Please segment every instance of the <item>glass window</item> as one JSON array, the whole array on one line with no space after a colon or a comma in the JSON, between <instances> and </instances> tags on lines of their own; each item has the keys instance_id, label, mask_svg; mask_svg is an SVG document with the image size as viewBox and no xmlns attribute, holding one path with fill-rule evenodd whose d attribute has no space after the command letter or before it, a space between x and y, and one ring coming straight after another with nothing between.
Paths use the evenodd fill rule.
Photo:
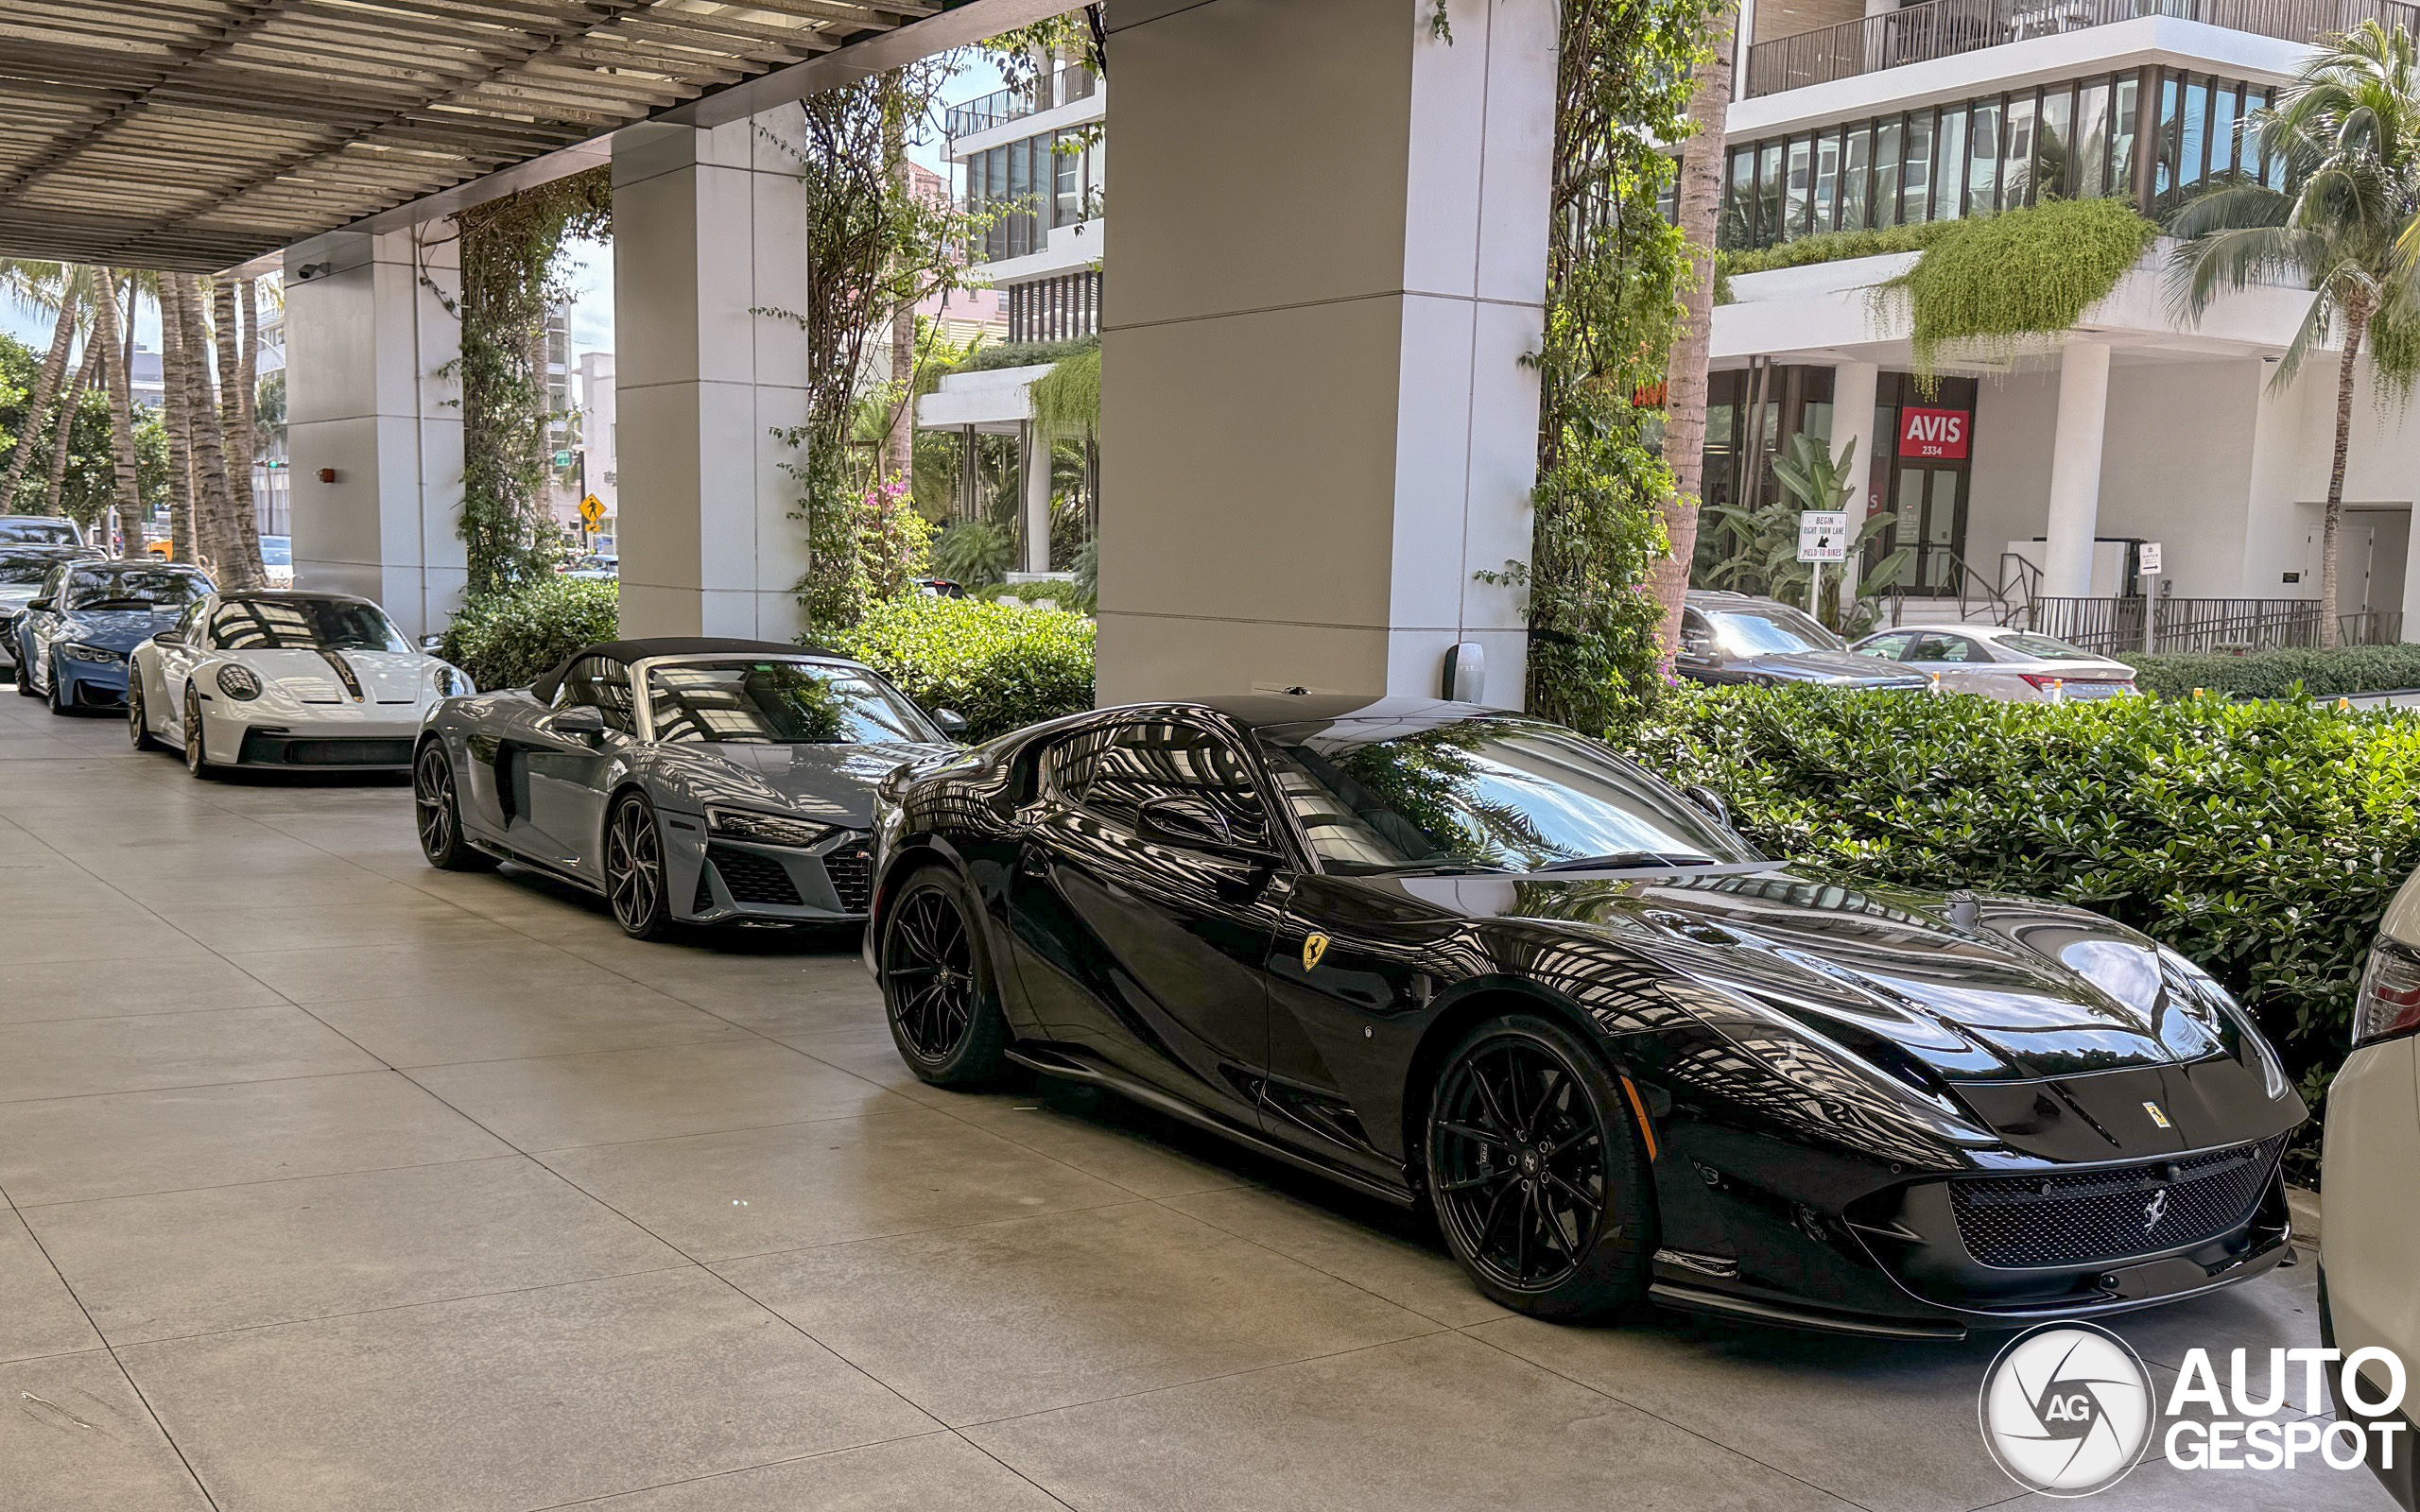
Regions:
<instances>
[{"instance_id":1,"label":"glass window","mask_svg":"<svg viewBox=\"0 0 2420 1512\"><path fill-rule=\"evenodd\" d=\"M1784 241L1804 234L1807 227L1811 195L1811 140L1798 137L1789 142L1786 149L1784 215L1781 236Z\"/></svg>"},{"instance_id":2,"label":"glass window","mask_svg":"<svg viewBox=\"0 0 2420 1512\"><path fill-rule=\"evenodd\" d=\"M2007 109L2008 125L2003 170L2002 206L2013 209L2031 202L2036 147L2037 97L2031 94L2010 99Z\"/></svg>"},{"instance_id":3,"label":"glass window","mask_svg":"<svg viewBox=\"0 0 2420 1512\"><path fill-rule=\"evenodd\" d=\"M1063 132L1053 139L1052 162L1054 183L1054 201L1051 224L1055 227L1072 226L1080 219L1081 194L1080 176L1082 157L1076 134Z\"/></svg>"},{"instance_id":4,"label":"glass window","mask_svg":"<svg viewBox=\"0 0 2420 1512\"><path fill-rule=\"evenodd\" d=\"M556 698L556 707L586 706L599 709L608 727L625 733L634 733L633 696L629 667L621 662L606 657L586 657L574 663L562 680Z\"/></svg>"},{"instance_id":5,"label":"glass window","mask_svg":"<svg viewBox=\"0 0 2420 1512\"><path fill-rule=\"evenodd\" d=\"M1867 188L1872 143L1871 123L1861 123L1848 130L1843 149L1838 226L1844 231L1867 229Z\"/></svg>"},{"instance_id":6,"label":"glass window","mask_svg":"<svg viewBox=\"0 0 2420 1512\"><path fill-rule=\"evenodd\" d=\"M1921 636L1910 649L1905 660L1913 662L1950 662L1959 663L1989 661L1988 656L1980 653L1973 641L1963 636L1940 633L1930 633Z\"/></svg>"},{"instance_id":7,"label":"glass window","mask_svg":"<svg viewBox=\"0 0 2420 1512\"><path fill-rule=\"evenodd\" d=\"M1441 727L1375 719L1279 727L1258 735L1287 802L1325 871L1351 874L1485 870L1525 872L1599 866L1702 866L1760 859L1741 840L1646 771L1599 744L1555 726L1512 718L1475 718Z\"/></svg>"},{"instance_id":8,"label":"glass window","mask_svg":"<svg viewBox=\"0 0 2420 1512\"><path fill-rule=\"evenodd\" d=\"M2000 647L2034 659L2057 661L2094 661L2104 660L2100 656L2051 637L2025 632L1999 635L1995 643Z\"/></svg>"},{"instance_id":9,"label":"glass window","mask_svg":"<svg viewBox=\"0 0 2420 1512\"><path fill-rule=\"evenodd\" d=\"M648 686L654 739L664 742L840 745L897 743L938 743L943 738L911 704L863 672L807 662L749 660L654 666L648 671Z\"/></svg>"},{"instance_id":10,"label":"glass window","mask_svg":"<svg viewBox=\"0 0 2420 1512\"><path fill-rule=\"evenodd\" d=\"M1943 170L1938 174L1932 210L1932 218L1940 220L1955 219L1961 216L1964 177L1959 170L1964 160L1967 112L1961 108L1942 112L1939 126L1938 158Z\"/></svg>"},{"instance_id":11,"label":"glass window","mask_svg":"<svg viewBox=\"0 0 2420 1512\"><path fill-rule=\"evenodd\" d=\"M1973 111L1967 177L1967 215L1982 214L1997 209L2000 145L2001 102L1994 100L1978 104Z\"/></svg>"},{"instance_id":12,"label":"glass window","mask_svg":"<svg viewBox=\"0 0 2420 1512\"><path fill-rule=\"evenodd\" d=\"M2177 128L2180 80L2174 76L2169 76L2161 81L2154 146L2152 194L2156 199L2164 202L2176 185Z\"/></svg>"},{"instance_id":13,"label":"glass window","mask_svg":"<svg viewBox=\"0 0 2420 1512\"><path fill-rule=\"evenodd\" d=\"M2256 85L2247 85L2244 92L2243 108L2243 143L2240 152L2240 164L2244 170L2274 189L2282 190L2284 186L2284 163L2282 158L2272 159L2262 139L2258 115L2271 106L2267 89Z\"/></svg>"},{"instance_id":14,"label":"glass window","mask_svg":"<svg viewBox=\"0 0 2420 1512\"><path fill-rule=\"evenodd\" d=\"M1721 245L1737 248L1749 248L1757 245L1754 213L1754 151L1752 146L1734 149L1730 156L1730 176L1723 219L1723 235L1718 239Z\"/></svg>"},{"instance_id":15,"label":"glass window","mask_svg":"<svg viewBox=\"0 0 2420 1512\"><path fill-rule=\"evenodd\" d=\"M1098 756L1082 798L1085 807L1126 827L1133 826L1141 804L1164 797L1187 797L1208 801L1222 814L1237 840L1266 843L1269 829L1250 767L1240 753L1216 733L1198 725L1177 720L1145 720L1119 728Z\"/></svg>"},{"instance_id":16,"label":"glass window","mask_svg":"<svg viewBox=\"0 0 2420 1512\"><path fill-rule=\"evenodd\" d=\"M1783 239L1786 234L1781 218L1783 143L1774 142L1763 145L1760 150L1758 167L1758 234L1762 244Z\"/></svg>"},{"instance_id":17,"label":"glass window","mask_svg":"<svg viewBox=\"0 0 2420 1512\"><path fill-rule=\"evenodd\" d=\"M1746 608L1709 609L1704 611L1716 641L1726 655L1737 657L1845 649L1843 641L1804 612L1777 603Z\"/></svg>"},{"instance_id":18,"label":"glass window","mask_svg":"<svg viewBox=\"0 0 2420 1512\"><path fill-rule=\"evenodd\" d=\"M16 556L0 558L0 586L37 586L51 570L54 564L48 558Z\"/></svg>"},{"instance_id":19,"label":"glass window","mask_svg":"<svg viewBox=\"0 0 2420 1512\"><path fill-rule=\"evenodd\" d=\"M1916 224L1926 220L1931 181L1934 112L1925 111L1910 114L1907 121L1901 187L1900 221L1906 224Z\"/></svg>"},{"instance_id":20,"label":"glass window","mask_svg":"<svg viewBox=\"0 0 2420 1512\"><path fill-rule=\"evenodd\" d=\"M213 644L229 650L286 649L409 652L412 648L393 624L375 605L340 599L231 597L223 600L212 622Z\"/></svg>"},{"instance_id":21,"label":"glass window","mask_svg":"<svg viewBox=\"0 0 2420 1512\"><path fill-rule=\"evenodd\" d=\"M2105 181L2108 163L2109 85L2105 80L2086 84L2080 90L2077 118L2074 192L2078 198L2093 198L2111 192Z\"/></svg>"},{"instance_id":22,"label":"glass window","mask_svg":"<svg viewBox=\"0 0 2420 1512\"><path fill-rule=\"evenodd\" d=\"M2034 187L2036 199L2046 196L2071 198L2074 179L2074 145L2072 133L2073 94L2067 88L2055 88L2044 92L2037 132L2037 180Z\"/></svg>"},{"instance_id":23,"label":"glass window","mask_svg":"<svg viewBox=\"0 0 2420 1512\"><path fill-rule=\"evenodd\" d=\"M1897 224L1901 160L1902 122L1894 117L1879 123L1874 155L1874 180L1871 201L1871 224L1876 230Z\"/></svg>"},{"instance_id":24,"label":"glass window","mask_svg":"<svg viewBox=\"0 0 2420 1512\"><path fill-rule=\"evenodd\" d=\"M1819 140L1816 144L1812 231L1822 232L1833 230L1837 204L1841 156L1841 135L1835 132Z\"/></svg>"},{"instance_id":25,"label":"glass window","mask_svg":"<svg viewBox=\"0 0 2420 1512\"><path fill-rule=\"evenodd\" d=\"M180 608L200 598L211 591L211 581L193 568L161 567L79 567L72 570L65 581L65 610L161 610Z\"/></svg>"},{"instance_id":26,"label":"glass window","mask_svg":"<svg viewBox=\"0 0 2420 1512\"><path fill-rule=\"evenodd\" d=\"M0 518L0 541L24 544L45 544L77 545L82 544L73 522L58 519L24 518L11 519Z\"/></svg>"},{"instance_id":27,"label":"glass window","mask_svg":"<svg viewBox=\"0 0 2420 1512\"><path fill-rule=\"evenodd\" d=\"M2237 164L2237 146L2239 131L2241 102L2240 86L2221 84L2213 88L2209 134L2207 177L2214 180L2232 177Z\"/></svg>"},{"instance_id":28,"label":"glass window","mask_svg":"<svg viewBox=\"0 0 2420 1512\"><path fill-rule=\"evenodd\" d=\"M2180 123L2177 182L2180 190L2189 191L2204 182L2210 90L2205 81L2196 78L2188 80L2184 91Z\"/></svg>"},{"instance_id":29,"label":"glass window","mask_svg":"<svg viewBox=\"0 0 2420 1512\"><path fill-rule=\"evenodd\" d=\"M1917 636L1915 631L1894 631L1858 644L1853 649L1858 654L1888 660L1898 660Z\"/></svg>"},{"instance_id":30,"label":"glass window","mask_svg":"<svg viewBox=\"0 0 2420 1512\"><path fill-rule=\"evenodd\" d=\"M2113 88L2111 110L2111 143L2107 179L2111 196L2131 198L2135 194L2137 123L2140 82L2135 75L2118 77Z\"/></svg>"}]
</instances>

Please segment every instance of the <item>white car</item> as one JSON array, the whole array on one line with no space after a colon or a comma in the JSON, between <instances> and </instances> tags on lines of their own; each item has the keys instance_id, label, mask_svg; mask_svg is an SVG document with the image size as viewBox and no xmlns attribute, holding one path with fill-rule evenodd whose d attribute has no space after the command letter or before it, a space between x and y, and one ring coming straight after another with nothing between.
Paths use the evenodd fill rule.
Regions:
<instances>
[{"instance_id":1,"label":"white car","mask_svg":"<svg viewBox=\"0 0 2420 1512\"><path fill-rule=\"evenodd\" d=\"M2413 1172L2420 1169L2420 873L2404 883L2382 919L2354 1006L2353 1051L2331 1084L2325 1107L2320 1281L2322 1343L2350 1357L2366 1349L2389 1351L2404 1365L2406 1382L2420 1386L2420 1288L2411 1263L2420 1250L2420 1205L2412 1202ZM2340 1419L2402 1423L2392 1469L2382 1465L2376 1433L2368 1436L2371 1467L2407 1512L2415 1510L2414 1452L2420 1448L2409 1399L2392 1415L2363 1410L2382 1403L2393 1383L2376 1356L2354 1366L2363 1380L2348 1383L2341 1361L2332 1383ZM2348 1384L2364 1400L2348 1400Z\"/></svg>"},{"instance_id":2,"label":"white car","mask_svg":"<svg viewBox=\"0 0 2420 1512\"><path fill-rule=\"evenodd\" d=\"M1853 651L1935 675L1941 691L1970 693L2004 701L2049 702L2127 696L2136 693L2135 669L2125 663L2037 632L2007 627L1963 624L1937 626L1903 626L1866 636L1850 646Z\"/></svg>"},{"instance_id":3,"label":"white car","mask_svg":"<svg viewBox=\"0 0 2420 1512\"><path fill-rule=\"evenodd\" d=\"M134 648L128 705L130 736L137 749L175 747L198 778L218 767L407 770L424 715L441 699L475 691L466 673L415 647L376 604L353 595L290 591L230 591L200 598L175 626Z\"/></svg>"}]
</instances>

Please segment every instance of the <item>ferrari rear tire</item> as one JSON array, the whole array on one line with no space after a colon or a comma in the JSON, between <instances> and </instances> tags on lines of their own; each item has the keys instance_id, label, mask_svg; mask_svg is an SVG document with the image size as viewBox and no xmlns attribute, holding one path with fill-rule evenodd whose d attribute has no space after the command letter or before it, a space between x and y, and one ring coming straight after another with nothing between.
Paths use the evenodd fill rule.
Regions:
<instances>
[{"instance_id":1,"label":"ferrari rear tire","mask_svg":"<svg viewBox=\"0 0 2420 1512\"><path fill-rule=\"evenodd\" d=\"M1509 1309L1547 1319L1575 1320L1601 1315L1645 1296L1654 1246L1655 1215L1647 1149L1629 1097L1596 1050L1566 1025L1547 1016L1510 1012L1474 1025L1445 1057L1431 1092L1425 1146L1428 1194L1447 1246L1483 1294Z\"/></svg>"},{"instance_id":2,"label":"ferrari rear tire","mask_svg":"<svg viewBox=\"0 0 2420 1512\"><path fill-rule=\"evenodd\" d=\"M662 833L650 802L635 791L615 801L609 815L604 840L604 871L608 894L617 923L631 937L644 940L662 940L673 931L674 923L666 883Z\"/></svg>"},{"instance_id":3,"label":"ferrari rear tire","mask_svg":"<svg viewBox=\"0 0 2420 1512\"><path fill-rule=\"evenodd\" d=\"M146 752L160 749L160 743L150 732L147 722L147 711L144 701L140 670L130 661L127 700L128 726L130 745L136 752Z\"/></svg>"},{"instance_id":4,"label":"ferrari rear tire","mask_svg":"<svg viewBox=\"0 0 2420 1512\"><path fill-rule=\"evenodd\" d=\"M998 1078L1010 1036L978 920L981 913L966 885L953 872L936 865L910 875L885 912L878 960L887 1021L902 1058L921 1080L941 1087L975 1088Z\"/></svg>"},{"instance_id":5,"label":"ferrari rear tire","mask_svg":"<svg viewBox=\"0 0 2420 1512\"><path fill-rule=\"evenodd\" d=\"M198 695L188 686L185 696L182 728L184 763L189 774L197 780L206 780L214 775L215 766L207 758L205 730Z\"/></svg>"},{"instance_id":6,"label":"ferrari rear tire","mask_svg":"<svg viewBox=\"0 0 2420 1512\"><path fill-rule=\"evenodd\" d=\"M497 861L467 843L462 828L458 790L451 760L441 741L433 738L424 744L413 768L415 819L425 860L437 869L469 872L494 870Z\"/></svg>"}]
</instances>

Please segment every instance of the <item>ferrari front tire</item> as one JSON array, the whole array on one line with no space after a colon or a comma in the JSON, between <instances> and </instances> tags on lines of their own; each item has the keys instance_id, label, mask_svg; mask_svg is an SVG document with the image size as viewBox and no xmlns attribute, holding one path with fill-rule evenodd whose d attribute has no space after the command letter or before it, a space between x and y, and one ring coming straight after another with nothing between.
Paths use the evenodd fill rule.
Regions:
<instances>
[{"instance_id":1,"label":"ferrari front tire","mask_svg":"<svg viewBox=\"0 0 2420 1512\"><path fill-rule=\"evenodd\" d=\"M1428 1195L1448 1247L1483 1295L1514 1311L1558 1321L1599 1316L1646 1295L1656 1229L1649 1160L1629 1097L1596 1050L1561 1021L1532 1013L1507 1013L1474 1025L1445 1057L1431 1091L1425 1145Z\"/></svg>"},{"instance_id":2,"label":"ferrari front tire","mask_svg":"<svg viewBox=\"0 0 2420 1512\"><path fill-rule=\"evenodd\" d=\"M495 869L496 860L468 844L463 833L458 790L450 758L441 741L432 739L424 745L413 769L415 816L424 857L435 868L452 871L486 871Z\"/></svg>"},{"instance_id":3,"label":"ferrari front tire","mask_svg":"<svg viewBox=\"0 0 2420 1512\"><path fill-rule=\"evenodd\" d=\"M980 911L966 885L953 872L937 865L916 872L905 883L885 912L878 963L887 1021L902 1058L920 1079L936 1086L972 1089L997 1079L1010 1037L979 924Z\"/></svg>"},{"instance_id":4,"label":"ferrari front tire","mask_svg":"<svg viewBox=\"0 0 2420 1512\"><path fill-rule=\"evenodd\" d=\"M203 720L198 695L188 686L184 701L182 732L184 745L183 757L188 773L198 780L205 780L212 776L214 767L207 758Z\"/></svg>"},{"instance_id":5,"label":"ferrari front tire","mask_svg":"<svg viewBox=\"0 0 2420 1512\"><path fill-rule=\"evenodd\" d=\"M662 833L650 803L642 794L629 793L613 805L606 827L603 868L609 899L618 924L631 938L660 941L670 934L674 926L666 884Z\"/></svg>"},{"instance_id":6,"label":"ferrari front tire","mask_svg":"<svg viewBox=\"0 0 2420 1512\"><path fill-rule=\"evenodd\" d=\"M142 691L143 685L140 671L130 663L127 699L129 735L131 747L139 753L158 749L160 745L148 728L148 716Z\"/></svg>"}]
</instances>

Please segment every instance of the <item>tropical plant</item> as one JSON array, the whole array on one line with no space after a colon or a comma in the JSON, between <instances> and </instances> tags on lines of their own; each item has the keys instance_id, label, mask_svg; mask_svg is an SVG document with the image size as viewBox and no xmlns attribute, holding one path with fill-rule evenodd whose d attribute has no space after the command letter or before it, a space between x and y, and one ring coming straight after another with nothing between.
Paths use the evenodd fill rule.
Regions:
<instances>
[{"instance_id":1,"label":"tropical plant","mask_svg":"<svg viewBox=\"0 0 2420 1512\"><path fill-rule=\"evenodd\" d=\"M2201 693L2219 697L2274 699L2326 698L2375 692L2420 689L2420 644L2280 648L2241 654L2177 652L2126 655L2121 659L2137 669L2137 686L2173 698Z\"/></svg>"},{"instance_id":2,"label":"tropical plant","mask_svg":"<svg viewBox=\"0 0 2420 1512\"><path fill-rule=\"evenodd\" d=\"M932 548L932 562L937 573L972 590L1002 582L1014 561L1016 540L1011 526L992 517L956 522L943 529Z\"/></svg>"},{"instance_id":3,"label":"tropical plant","mask_svg":"<svg viewBox=\"0 0 2420 1512\"><path fill-rule=\"evenodd\" d=\"M1951 222L1928 244L1913 267L1876 288L1876 314L1886 318L1904 311L1910 321L1912 365L1921 383L1933 380L1945 356L2001 364L2036 345L2064 336L2135 267L2158 235L2158 229L2123 198L2051 200L1993 215Z\"/></svg>"},{"instance_id":4,"label":"tropical plant","mask_svg":"<svg viewBox=\"0 0 2420 1512\"><path fill-rule=\"evenodd\" d=\"M95 337L106 354L115 498L122 526L131 541L144 510L131 397L130 366L121 346L117 306L117 285L113 269L97 267ZM127 284L128 327L130 331L136 292L131 281Z\"/></svg>"},{"instance_id":5,"label":"tropical plant","mask_svg":"<svg viewBox=\"0 0 2420 1512\"><path fill-rule=\"evenodd\" d=\"M2242 180L2215 188L2184 204L2169 228L2181 241L2170 266L2170 293L2187 319L2198 320L2221 293L2289 276L2304 281L2314 295L2271 381L2273 387L2291 386L2309 354L2331 340L2339 341L2333 452L2324 518L2320 603L2337 604L2341 571L2342 498L2358 369L2366 355L2381 399L2406 404L2420 371L2420 74L2411 34L2398 24L2391 34L2374 19L2319 45L2271 110L2250 112L2247 128L2285 167L2285 189ZM2320 617L2322 644L2335 645L2339 627L2333 613Z\"/></svg>"},{"instance_id":6,"label":"tropical plant","mask_svg":"<svg viewBox=\"0 0 2420 1512\"><path fill-rule=\"evenodd\" d=\"M54 317L52 335L26 408L26 418L9 458L5 479L0 479L0 506L12 508L52 404L67 377L68 363L88 298L89 272L78 265L10 258L0 264L0 287L17 302Z\"/></svg>"},{"instance_id":7,"label":"tropical plant","mask_svg":"<svg viewBox=\"0 0 2420 1512\"><path fill-rule=\"evenodd\" d=\"M583 646L614 640L618 634L618 584L548 574L493 593L473 595L442 634L439 654L469 674L479 688L491 690L525 686Z\"/></svg>"}]
</instances>

